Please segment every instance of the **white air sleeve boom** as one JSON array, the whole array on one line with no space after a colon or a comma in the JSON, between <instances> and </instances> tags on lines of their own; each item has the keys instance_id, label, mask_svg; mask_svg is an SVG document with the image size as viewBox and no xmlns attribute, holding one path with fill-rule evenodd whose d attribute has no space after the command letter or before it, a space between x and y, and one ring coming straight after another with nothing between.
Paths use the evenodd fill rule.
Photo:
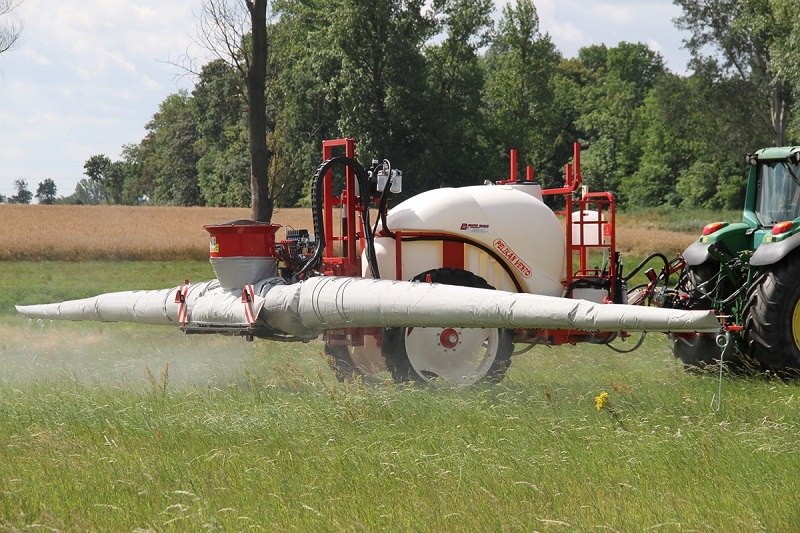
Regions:
<instances>
[{"instance_id":1,"label":"white air sleeve boom","mask_svg":"<svg viewBox=\"0 0 800 533\"><path fill-rule=\"evenodd\" d=\"M503 328L522 329L561 329L597 331L718 332L720 323L711 311L691 311L611 304L597 304L582 300L426 283L341 277L316 277L291 285L284 285L280 279L268 279L255 284L251 308L259 324L290 335L311 338L328 329L387 326ZM18 312L25 317L60 320L122 321L150 324L182 325L178 317L177 289L111 293L85 299L53 304L17 306ZM240 290L225 290L213 281L186 286L187 324L241 327L250 326Z\"/></svg>"}]
</instances>

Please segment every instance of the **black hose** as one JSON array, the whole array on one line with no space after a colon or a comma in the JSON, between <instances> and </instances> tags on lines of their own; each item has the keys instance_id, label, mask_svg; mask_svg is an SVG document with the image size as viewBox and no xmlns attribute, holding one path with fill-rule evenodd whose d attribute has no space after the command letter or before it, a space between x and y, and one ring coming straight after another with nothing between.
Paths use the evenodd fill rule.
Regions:
<instances>
[{"instance_id":1,"label":"black hose","mask_svg":"<svg viewBox=\"0 0 800 533\"><path fill-rule=\"evenodd\" d=\"M386 216L390 192L390 188L392 184L391 168L390 167L386 169L389 176L380 197L378 212L379 219L381 223L383 232L392 239L395 239L395 235L388 227ZM377 228L377 220L374 228L373 229L373 233Z\"/></svg>"},{"instance_id":2,"label":"black hose","mask_svg":"<svg viewBox=\"0 0 800 533\"><path fill-rule=\"evenodd\" d=\"M622 279L627 282L632 278L643 268L652 260L657 258L662 260L664 263L664 271L668 277L669 267L670 262L667 257L663 254L659 252L654 252L649 255L639 263L639 265L632 270L630 274L629 274ZM669 282L665 279L665 283Z\"/></svg>"},{"instance_id":3,"label":"black hose","mask_svg":"<svg viewBox=\"0 0 800 533\"><path fill-rule=\"evenodd\" d=\"M374 248L374 236L369 221L369 205L371 200L369 186L369 176L363 167L355 160L349 157L339 156L324 161L317 169L312 179L312 187L311 194L313 223L317 242L317 246L313 254L293 277L293 281L299 280L309 272L318 267L321 262L325 247L325 237L323 223L323 188L322 179L335 165L343 165L353 170L359 182L360 195L359 202L362 208L361 215L365 233L367 257L374 278L379 278L377 259Z\"/></svg>"}]
</instances>

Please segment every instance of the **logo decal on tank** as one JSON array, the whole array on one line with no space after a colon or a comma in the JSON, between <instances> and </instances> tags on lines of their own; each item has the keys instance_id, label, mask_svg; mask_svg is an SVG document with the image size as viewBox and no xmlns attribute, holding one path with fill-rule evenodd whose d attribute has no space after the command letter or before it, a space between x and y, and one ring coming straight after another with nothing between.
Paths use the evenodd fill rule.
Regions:
<instances>
[{"instance_id":1,"label":"logo decal on tank","mask_svg":"<svg viewBox=\"0 0 800 533\"><path fill-rule=\"evenodd\" d=\"M493 243L494 248L509 261L510 264L515 268L526 278L530 278L532 274L532 270L508 245L501 239L496 239Z\"/></svg>"},{"instance_id":2,"label":"logo decal on tank","mask_svg":"<svg viewBox=\"0 0 800 533\"><path fill-rule=\"evenodd\" d=\"M461 223L460 230L472 233L487 233L489 230L489 224L473 223Z\"/></svg>"}]
</instances>

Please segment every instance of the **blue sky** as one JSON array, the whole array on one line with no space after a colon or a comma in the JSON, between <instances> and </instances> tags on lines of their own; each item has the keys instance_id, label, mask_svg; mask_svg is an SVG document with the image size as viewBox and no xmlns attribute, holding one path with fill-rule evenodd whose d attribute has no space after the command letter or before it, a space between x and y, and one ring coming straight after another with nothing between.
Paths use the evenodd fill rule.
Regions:
<instances>
[{"instance_id":1,"label":"blue sky","mask_svg":"<svg viewBox=\"0 0 800 533\"><path fill-rule=\"evenodd\" d=\"M0 194L8 196L14 193L13 180L24 177L32 191L46 177L55 180L59 195L70 195L83 175L83 164L90 156L103 153L116 160L124 143L138 143L145 134L145 126L166 96L182 88L191 89L192 85L170 61L187 54L200 58L206 53L192 42L201 0L25 0L12 15L25 25L17 48L0 56ZM674 28L672 19L681 13L671 0L534 0L541 19L541 30L550 34L558 49L567 57L573 57L581 47L594 44L613 46L621 41L645 43L663 55L670 70L684 74L689 55L682 47L683 34Z\"/></svg>"}]
</instances>

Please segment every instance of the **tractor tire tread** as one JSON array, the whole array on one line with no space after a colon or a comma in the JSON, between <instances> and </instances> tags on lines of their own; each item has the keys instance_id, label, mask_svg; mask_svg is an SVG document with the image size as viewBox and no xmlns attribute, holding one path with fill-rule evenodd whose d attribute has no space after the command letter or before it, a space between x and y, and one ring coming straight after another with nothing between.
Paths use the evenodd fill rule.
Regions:
<instances>
[{"instance_id":1,"label":"tractor tire tread","mask_svg":"<svg viewBox=\"0 0 800 533\"><path fill-rule=\"evenodd\" d=\"M755 279L748 292L744 315L744 336L747 353L759 363L763 370L774 373L781 377L788 378L800 377L800 351L794 336L792 322L795 309L800 303L800 285L797 281L800 274L800 253L795 253L782 261L761 271Z\"/></svg>"}]
</instances>

